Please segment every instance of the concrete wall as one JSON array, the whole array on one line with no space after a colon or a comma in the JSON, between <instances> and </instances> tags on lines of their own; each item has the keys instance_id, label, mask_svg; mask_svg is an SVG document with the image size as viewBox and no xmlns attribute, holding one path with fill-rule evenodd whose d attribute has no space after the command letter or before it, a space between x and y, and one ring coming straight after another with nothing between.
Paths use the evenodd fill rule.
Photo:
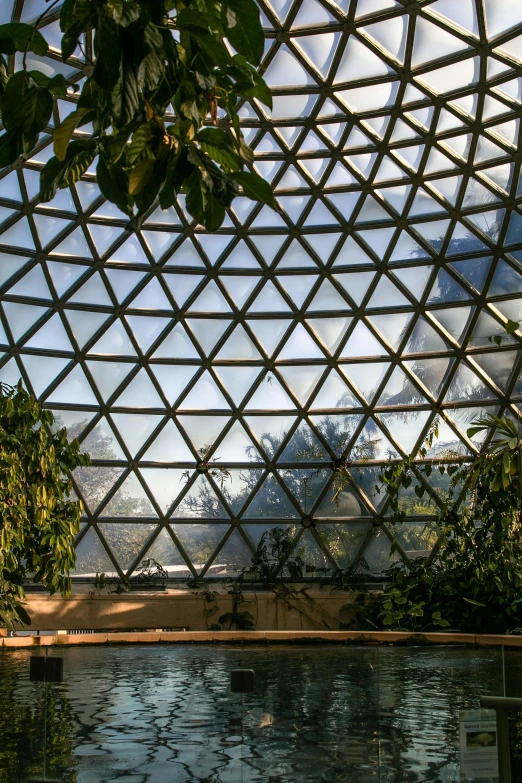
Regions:
<instances>
[{"instance_id":1,"label":"concrete wall","mask_svg":"<svg viewBox=\"0 0 522 783\"><path fill-rule=\"evenodd\" d=\"M218 623L220 616L233 610L232 598L222 589L216 598L217 610L211 615L205 615L204 611L213 608L215 604L205 602L203 598L189 591L170 590L156 593L100 594L96 592L74 595L68 599L44 594L29 595L25 606L32 620L31 630L69 630L150 629L185 628L194 631L205 631L213 623ZM238 612L247 611L253 615L256 630L338 630L354 616L350 611L341 611L341 606L353 602L353 594L326 590L321 591L316 588L286 599L278 598L271 592L245 593L245 602L238 607Z\"/></svg>"}]
</instances>

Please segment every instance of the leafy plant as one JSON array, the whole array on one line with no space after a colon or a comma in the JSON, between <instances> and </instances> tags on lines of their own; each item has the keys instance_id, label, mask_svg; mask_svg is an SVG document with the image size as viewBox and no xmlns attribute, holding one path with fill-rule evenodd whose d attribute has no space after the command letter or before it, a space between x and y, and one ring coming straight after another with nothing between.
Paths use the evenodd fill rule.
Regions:
<instances>
[{"instance_id":1,"label":"leafy plant","mask_svg":"<svg viewBox=\"0 0 522 783\"><path fill-rule=\"evenodd\" d=\"M52 435L50 428L54 420L52 412L42 408L35 398L19 384L16 388L0 383L0 623L12 629L17 621L30 625L30 619L22 604L25 598L24 583L30 581L41 583L52 594L59 591L64 596L70 594L71 584L69 572L76 562L73 540L79 530L82 502L70 498L72 488L70 474L76 467L89 464L89 456L80 453L78 441L68 442L65 428Z\"/></svg>"},{"instance_id":2,"label":"leafy plant","mask_svg":"<svg viewBox=\"0 0 522 783\"><path fill-rule=\"evenodd\" d=\"M60 10L61 58L79 69L75 77L47 76L44 69L30 71L27 66L28 51L44 57L49 45L37 27L59 0L53 0L34 25L22 23L0 24L0 108L5 132L0 138L0 166L12 165L18 157L28 155L50 123L56 98L62 98L61 108L69 102L71 110L53 130L54 156L42 168L40 201L51 201L58 188L65 188L76 182L96 161L97 183L103 195L129 217L146 213L158 198L162 209L173 207L181 190L186 194L186 209L209 232L220 228L226 209L242 189L244 196L275 206L271 188L261 177L245 169L253 163L253 153L245 142L239 126L238 105L242 99L255 99L271 108L271 92L257 71L265 45L259 10L254 0L197 0L191 3L181 0L65 0ZM6 55L23 52L22 69L12 73ZM73 135L81 128L81 138Z\"/></svg>"},{"instance_id":3,"label":"leafy plant","mask_svg":"<svg viewBox=\"0 0 522 783\"><path fill-rule=\"evenodd\" d=\"M407 565L393 565L389 571L390 584L383 594L369 601L367 617L370 626L418 631L430 628L450 627L464 631L502 633L517 632L522 624L522 545L520 516L522 483L522 442L516 426L508 417L486 416L475 421L468 430L468 437L492 430L497 435L472 463L452 466L449 492L437 521L441 536L432 558L420 558ZM391 498L397 498L397 492L409 472L400 470L390 475L386 490ZM400 523L401 517L399 513L395 516Z\"/></svg>"},{"instance_id":4,"label":"leafy plant","mask_svg":"<svg viewBox=\"0 0 522 783\"><path fill-rule=\"evenodd\" d=\"M165 580L169 577L168 573L159 562L152 558L149 558L142 561L141 565L136 570L135 575L130 579L131 583L153 586L163 585Z\"/></svg>"}]
</instances>

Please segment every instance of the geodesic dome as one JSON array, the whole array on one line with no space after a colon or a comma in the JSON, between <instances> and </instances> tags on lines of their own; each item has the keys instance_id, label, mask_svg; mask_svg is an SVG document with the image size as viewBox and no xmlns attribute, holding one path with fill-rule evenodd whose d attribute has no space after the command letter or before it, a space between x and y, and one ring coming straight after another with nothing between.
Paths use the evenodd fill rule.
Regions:
<instances>
[{"instance_id":1,"label":"geodesic dome","mask_svg":"<svg viewBox=\"0 0 522 783\"><path fill-rule=\"evenodd\" d=\"M395 530L379 482L380 464L417 450L437 417L440 434L427 456L470 457L481 445L465 433L476 416L520 408L520 333L506 334L506 323L522 319L522 247L520 119L522 96L522 6L519 0L381 0L259 0L266 32L265 77L274 92L273 110L245 102L241 110L243 133L256 152L255 170L273 184L280 212L238 197L221 230L212 236L192 222L181 197L175 210L152 209L138 231L98 192L93 171L49 203L39 203L39 169L52 154L51 127L27 161L2 172L0 189L1 381L16 383L20 377L92 455L93 465L75 473L75 492L85 501L85 517L77 544L77 575L94 575L97 571L131 573L145 557L155 557L173 577L230 575L248 564L263 532L277 527L287 530L309 570L351 568L355 575L380 575L387 566L392 537L397 535L397 559L428 553L437 539L435 512L447 489L447 479L435 471L422 499L404 490L407 520ZM62 64L57 6L40 24L51 49L47 58L28 57L49 73L77 73L84 65L78 58ZM47 6L43 0L3 0L0 21L34 21ZM348 460L352 473L336 503L332 501L332 464ZM55 121L74 109L73 95L56 102Z\"/></svg>"}]
</instances>

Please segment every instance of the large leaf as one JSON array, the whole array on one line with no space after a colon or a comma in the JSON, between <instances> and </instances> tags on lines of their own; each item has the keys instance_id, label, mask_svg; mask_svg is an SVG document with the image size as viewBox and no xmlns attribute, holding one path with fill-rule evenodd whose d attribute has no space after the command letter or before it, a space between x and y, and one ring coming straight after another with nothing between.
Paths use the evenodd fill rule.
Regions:
<instances>
[{"instance_id":1,"label":"large leaf","mask_svg":"<svg viewBox=\"0 0 522 783\"><path fill-rule=\"evenodd\" d=\"M275 209L277 206L270 185L258 175L250 172L237 172L232 175L235 180L240 184L243 189L244 194L250 199L260 201Z\"/></svg>"},{"instance_id":2,"label":"large leaf","mask_svg":"<svg viewBox=\"0 0 522 783\"><path fill-rule=\"evenodd\" d=\"M87 30L94 24L96 16L96 7L92 0L64 0L63 4L60 10L60 28L62 32L67 33L74 27L80 27Z\"/></svg>"},{"instance_id":3,"label":"large leaf","mask_svg":"<svg viewBox=\"0 0 522 783\"><path fill-rule=\"evenodd\" d=\"M6 129L12 132L22 132L28 135L33 135L45 129L49 122L52 113L53 103L52 95L47 89L39 87L33 79L23 71L19 71L12 76L7 85L6 89L1 98L2 120Z\"/></svg>"},{"instance_id":4,"label":"large leaf","mask_svg":"<svg viewBox=\"0 0 522 783\"><path fill-rule=\"evenodd\" d=\"M85 115L89 110L84 107L70 113L55 129L53 133L53 141L54 151L57 158L62 161L65 159L67 147L77 126Z\"/></svg>"},{"instance_id":5,"label":"large leaf","mask_svg":"<svg viewBox=\"0 0 522 783\"><path fill-rule=\"evenodd\" d=\"M19 155L23 154L26 150L24 148L24 141L23 134L4 132L0 137L0 167L4 167L10 165L15 162Z\"/></svg>"},{"instance_id":6,"label":"large leaf","mask_svg":"<svg viewBox=\"0 0 522 783\"><path fill-rule=\"evenodd\" d=\"M96 61L93 77L100 86L108 90L112 90L115 86L120 76L120 64L122 56L122 48L120 34L118 26L111 20L100 12L100 21L95 35Z\"/></svg>"},{"instance_id":7,"label":"large leaf","mask_svg":"<svg viewBox=\"0 0 522 783\"><path fill-rule=\"evenodd\" d=\"M254 65L259 65L263 56L264 46L264 37L258 5L252 0L226 0L228 6L234 13L227 15L227 36L237 52L245 57Z\"/></svg>"},{"instance_id":8,"label":"large leaf","mask_svg":"<svg viewBox=\"0 0 522 783\"><path fill-rule=\"evenodd\" d=\"M61 161L56 157L51 158L42 169L40 179L40 201L45 202L52 200L58 188L67 187L79 180L92 163L97 153L96 143L92 141L73 141L68 146L65 160Z\"/></svg>"},{"instance_id":9,"label":"large leaf","mask_svg":"<svg viewBox=\"0 0 522 783\"><path fill-rule=\"evenodd\" d=\"M144 189L146 185L148 185L152 178L155 162L154 160L147 160L137 165L130 171L129 178L129 191L131 195L137 194Z\"/></svg>"},{"instance_id":10,"label":"large leaf","mask_svg":"<svg viewBox=\"0 0 522 783\"><path fill-rule=\"evenodd\" d=\"M40 32L32 25L22 23L9 23L0 26L0 51L4 52L8 54L12 53L12 46L17 51L21 52L30 51L38 55L43 56L48 52L48 43Z\"/></svg>"},{"instance_id":11,"label":"large leaf","mask_svg":"<svg viewBox=\"0 0 522 783\"><path fill-rule=\"evenodd\" d=\"M122 211L130 216L133 212L132 205L132 199L129 193L129 179L127 173L118 166L106 163L102 156L100 156L96 171L97 177L97 183L102 194L111 202L117 205Z\"/></svg>"}]
</instances>

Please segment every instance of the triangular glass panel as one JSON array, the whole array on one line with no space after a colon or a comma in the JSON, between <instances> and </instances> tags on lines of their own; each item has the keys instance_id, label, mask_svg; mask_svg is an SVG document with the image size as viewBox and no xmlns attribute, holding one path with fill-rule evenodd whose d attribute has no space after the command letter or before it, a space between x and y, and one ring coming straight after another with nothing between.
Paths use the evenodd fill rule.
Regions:
<instances>
[{"instance_id":1,"label":"triangular glass panel","mask_svg":"<svg viewBox=\"0 0 522 783\"><path fill-rule=\"evenodd\" d=\"M117 524L101 523L97 526L104 537L120 567L124 572L128 571L138 557L141 562L140 554L149 538L156 529L156 525L152 524Z\"/></svg>"},{"instance_id":2,"label":"triangular glass panel","mask_svg":"<svg viewBox=\"0 0 522 783\"><path fill-rule=\"evenodd\" d=\"M130 454L132 458L139 452L163 419L163 416L147 414L132 414L112 413L111 418Z\"/></svg>"},{"instance_id":3,"label":"triangular glass panel","mask_svg":"<svg viewBox=\"0 0 522 783\"><path fill-rule=\"evenodd\" d=\"M53 350L60 351L73 352L73 348L62 322L59 314L55 313L30 339L26 341L25 347L30 348L43 349L48 350L51 346Z\"/></svg>"},{"instance_id":4,"label":"triangular glass panel","mask_svg":"<svg viewBox=\"0 0 522 783\"><path fill-rule=\"evenodd\" d=\"M188 335L185 329L181 323L177 323L164 339L156 350L152 355L152 359L200 359L200 355ZM228 326L228 322L225 322L223 330ZM222 324L222 322L217 322L217 324Z\"/></svg>"},{"instance_id":5,"label":"triangular glass panel","mask_svg":"<svg viewBox=\"0 0 522 783\"><path fill-rule=\"evenodd\" d=\"M317 395L314 399L311 405L311 409L356 408L361 407L361 403L354 395L350 388L344 382L339 375L336 370L332 369Z\"/></svg>"},{"instance_id":6,"label":"triangular glass panel","mask_svg":"<svg viewBox=\"0 0 522 783\"><path fill-rule=\"evenodd\" d=\"M279 473L289 491L297 501L305 514L309 514L311 510L317 502L318 498L331 476L331 471L328 469L305 468L301 467L297 469L280 469Z\"/></svg>"},{"instance_id":7,"label":"triangular glass panel","mask_svg":"<svg viewBox=\"0 0 522 783\"><path fill-rule=\"evenodd\" d=\"M194 457L182 436L171 419L169 419L156 437L145 453L142 458L144 462L194 462Z\"/></svg>"},{"instance_id":8,"label":"triangular glass panel","mask_svg":"<svg viewBox=\"0 0 522 783\"><path fill-rule=\"evenodd\" d=\"M84 347L105 323L109 318L109 314L77 310L70 310L66 309L64 312L74 337L80 348Z\"/></svg>"},{"instance_id":9,"label":"triangular glass panel","mask_svg":"<svg viewBox=\"0 0 522 783\"><path fill-rule=\"evenodd\" d=\"M341 352L341 358L358 358L376 356L387 356L388 352L384 347L370 331L366 325L360 320L356 325Z\"/></svg>"},{"instance_id":10,"label":"triangular glass panel","mask_svg":"<svg viewBox=\"0 0 522 783\"><path fill-rule=\"evenodd\" d=\"M30 270L9 289L8 293L14 296L18 296L26 298L34 298L51 300L52 297L40 264Z\"/></svg>"},{"instance_id":11,"label":"triangular glass panel","mask_svg":"<svg viewBox=\"0 0 522 783\"><path fill-rule=\"evenodd\" d=\"M67 299L70 303L76 303L90 304L94 302L100 306L112 307L113 304L102 279L99 273L95 272L74 294Z\"/></svg>"},{"instance_id":12,"label":"triangular glass panel","mask_svg":"<svg viewBox=\"0 0 522 783\"><path fill-rule=\"evenodd\" d=\"M141 468L140 472L161 511L166 514L174 502L183 490L184 486L185 477L183 469L179 468Z\"/></svg>"},{"instance_id":13,"label":"triangular glass panel","mask_svg":"<svg viewBox=\"0 0 522 783\"><path fill-rule=\"evenodd\" d=\"M274 312L290 312L290 309L279 292L277 290L271 280L268 280L248 310L252 313L255 312L265 312L269 313Z\"/></svg>"},{"instance_id":14,"label":"triangular glass panel","mask_svg":"<svg viewBox=\"0 0 522 783\"><path fill-rule=\"evenodd\" d=\"M238 324L216 356L216 360L249 360L262 359L261 355L242 325Z\"/></svg>"},{"instance_id":15,"label":"triangular glass panel","mask_svg":"<svg viewBox=\"0 0 522 783\"><path fill-rule=\"evenodd\" d=\"M389 366L389 362L369 363L366 362L358 364L342 364L338 367L348 379L362 395L365 399L371 402L381 384Z\"/></svg>"},{"instance_id":16,"label":"triangular glass panel","mask_svg":"<svg viewBox=\"0 0 522 783\"><path fill-rule=\"evenodd\" d=\"M461 344L465 337L472 312L474 308L470 307L452 307L454 308L442 309L433 311L427 314L440 325L457 343Z\"/></svg>"},{"instance_id":17,"label":"triangular glass panel","mask_svg":"<svg viewBox=\"0 0 522 783\"><path fill-rule=\"evenodd\" d=\"M324 371L324 366L279 366L279 371L287 383L302 405L305 405Z\"/></svg>"},{"instance_id":18,"label":"triangular glass panel","mask_svg":"<svg viewBox=\"0 0 522 783\"><path fill-rule=\"evenodd\" d=\"M141 244L136 234L131 234L111 255L108 260L111 263L122 263L144 266L149 266L149 261Z\"/></svg>"},{"instance_id":19,"label":"triangular glass panel","mask_svg":"<svg viewBox=\"0 0 522 783\"><path fill-rule=\"evenodd\" d=\"M243 569L251 565L252 556L252 552L243 538L238 529L233 529L229 537L228 537L219 551L210 563L210 567L206 574L213 577L229 577L239 573Z\"/></svg>"},{"instance_id":20,"label":"triangular glass panel","mask_svg":"<svg viewBox=\"0 0 522 783\"><path fill-rule=\"evenodd\" d=\"M427 300L427 305L438 304L446 304L454 302L470 300L473 297L456 281L457 280L444 269L440 269Z\"/></svg>"},{"instance_id":21,"label":"triangular glass panel","mask_svg":"<svg viewBox=\"0 0 522 783\"><path fill-rule=\"evenodd\" d=\"M457 402L478 401L486 399L495 399L495 395L473 371L465 364L461 362L457 370L445 396L445 402Z\"/></svg>"},{"instance_id":22,"label":"triangular glass panel","mask_svg":"<svg viewBox=\"0 0 522 783\"><path fill-rule=\"evenodd\" d=\"M355 81L363 79L382 77L392 73L392 69L382 60L360 41L354 37L350 36L346 45L335 75L334 86L349 81Z\"/></svg>"},{"instance_id":23,"label":"triangular glass panel","mask_svg":"<svg viewBox=\"0 0 522 783\"><path fill-rule=\"evenodd\" d=\"M88 577L93 578L99 573L104 573L108 576L113 576L117 575L116 569L94 529L90 527L80 541L75 547L76 551L76 564L70 575L77 577Z\"/></svg>"},{"instance_id":24,"label":"triangular glass panel","mask_svg":"<svg viewBox=\"0 0 522 783\"><path fill-rule=\"evenodd\" d=\"M284 43L276 53L264 75L264 79L270 88L290 87L294 88L311 86L315 85L314 79L310 75L293 55Z\"/></svg>"},{"instance_id":25,"label":"triangular glass panel","mask_svg":"<svg viewBox=\"0 0 522 783\"><path fill-rule=\"evenodd\" d=\"M3 231L0 237L0 244L8 246L13 246L17 248L22 248L30 250L36 250L32 236L30 225L27 217L22 217L22 218L10 226L7 230Z\"/></svg>"},{"instance_id":26,"label":"triangular glass panel","mask_svg":"<svg viewBox=\"0 0 522 783\"><path fill-rule=\"evenodd\" d=\"M110 326L90 350L90 354L105 355L136 356L136 352L122 322L119 319Z\"/></svg>"},{"instance_id":27,"label":"triangular glass panel","mask_svg":"<svg viewBox=\"0 0 522 783\"><path fill-rule=\"evenodd\" d=\"M157 277L153 278L128 305L128 308L142 310L161 310L172 311L172 305L168 299Z\"/></svg>"},{"instance_id":28,"label":"triangular glass panel","mask_svg":"<svg viewBox=\"0 0 522 783\"><path fill-rule=\"evenodd\" d=\"M151 368L158 381L165 396L172 406L175 403L188 385L199 368L193 365L172 365L168 364L166 365L153 363Z\"/></svg>"},{"instance_id":29,"label":"triangular glass panel","mask_svg":"<svg viewBox=\"0 0 522 783\"><path fill-rule=\"evenodd\" d=\"M395 441L407 455L411 453L425 428L427 422L430 415L429 411L410 411L405 417L405 413L381 413L378 417L380 421L384 424Z\"/></svg>"},{"instance_id":30,"label":"triangular glass panel","mask_svg":"<svg viewBox=\"0 0 522 783\"><path fill-rule=\"evenodd\" d=\"M182 244L178 246L174 252L165 263L166 267L174 266L179 267L186 267L193 268L204 267L205 265L201 257L196 248L190 239L186 239Z\"/></svg>"},{"instance_id":31,"label":"triangular glass panel","mask_svg":"<svg viewBox=\"0 0 522 783\"><path fill-rule=\"evenodd\" d=\"M300 463L313 462L329 462L330 458L322 445L319 441L307 422L303 420L299 425L295 431L278 459L278 463L296 462Z\"/></svg>"},{"instance_id":32,"label":"triangular glass panel","mask_svg":"<svg viewBox=\"0 0 522 783\"><path fill-rule=\"evenodd\" d=\"M332 317L330 318L311 318L306 321L311 328L331 354L336 352L346 333L352 321L351 317Z\"/></svg>"},{"instance_id":33,"label":"triangular glass panel","mask_svg":"<svg viewBox=\"0 0 522 783\"><path fill-rule=\"evenodd\" d=\"M499 259L490 285L488 291L488 296L495 296L522 293L522 271L519 271L502 259ZM491 261L491 257L484 259L475 259L473 263L477 265L481 262L487 262L484 277L486 276ZM460 262L461 264L467 262Z\"/></svg>"},{"instance_id":34,"label":"triangular glass panel","mask_svg":"<svg viewBox=\"0 0 522 783\"><path fill-rule=\"evenodd\" d=\"M230 429L222 441L217 448L213 457L216 462L228 463L243 462L264 462L258 450L239 421L235 421Z\"/></svg>"},{"instance_id":35,"label":"triangular glass panel","mask_svg":"<svg viewBox=\"0 0 522 783\"><path fill-rule=\"evenodd\" d=\"M142 352L146 353L154 342L158 339L159 335L166 329L171 322L169 319L156 316L126 316L126 320L129 325L134 336Z\"/></svg>"},{"instance_id":36,"label":"triangular glass panel","mask_svg":"<svg viewBox=\"0 0 522 783\"><path fill-rule=\"evenodd\" d=\"M341 569L347 569L353 564L366 539L371 528L371 523L365 522L352 522L349 524L329 523L321 524L316 527L316 534L320 539L323 544L330 552ZM338 506L341 506L342 502L341 495L346 494L341 492Z\"/></svg>"},{"instance_id":37,"label":"triangular glass panel","mask_svg":"<svg viewBox=\"0 0 522 783\"><path fill-rule=\"evenodd\" d=\"M517 352L513 351L498 351L500 352L481 354L473 354L473 360L484 372L487 376L502 392L506 392L514 366L517 360Z\"/></svg>"},{"instance_id":38,"label":"triangular glass panel","mask_svg":"<svg viewBox=\"0 0 522 783\"><path fill-rule=\"evenodd\" d=\"M378 401L378 405L389 406L405 406L423 403L425 400L424 394L416 387L400 367L396 367L389 379Z\"/></svg>"},{"instance_id":39,"label":"triangular glass panel","mask_svg":"<svg viewBox=\"0 0 522 783\"><path fill-rule=\"evenodd\" d=\"M126 461L126 457L109 423L106 418L101 418L96 425L81 442L81 447L82 451L86 451L92 459L99 460L119 460Z\"/></svg>"},{"instance_id":40,"label":"triangular glass panel","mask_svg":"<svg viewBox=\"0 0 522 783\"><path fill-rule=\"evenodd\" d=\"M114 467L102 467L90 466L76 469L73 474L76 483L88 508L93 512L95 511L124 472L124 468Z\"/></svg>"},{"instance_id":41,"label":"triangular glass panel","mask_svg":"<svg viewBox=\"0 0 522 783\"><path fill-rule=\"evenodd\" d=\"M277 357L278 361L284 360L305 359L324 359L325 355L307 332L302 324L297 324L297 326L287 339L283 347Z\"/></svg>"},{"instance_id":42,"label":"triangular glass panel","mask_svg":"<svg viewBox=\"0 0 522 783\"><path fill-rule=\"evenodd\" d=\"M216 366L214 369L221 382L228 392L233 401L236 405L240 405L245 396L251 388L254 382L261 371L261 367L243 366L235 366L231 367L223 366Z\"/></svg>"},{"instance_id":43,"label":"triangular glass panel","mask_svg":"<svg viewBox=\"0 0 522 783\"><path fill-rule=\"evenodd\" d=\"M38 399L48 387L61 373L69 363L70 359L46 356L22 355L22 360L34 393Z\"/></svg>"},{"instance_id":44,"label":"triangular glass panel","mask_svg":"<svg viewBox=\"0 0 522 783\"><path fill-rule=\"evenodd\" d=\"M183 306L188 298L205 278L199 274L174 274L163 274L163 280L167 285L178 306Z\"/></svg>"},{"instance_id":45,"label":"triangular glass panel","mask_svg":"<svg viewBox=\"0 0 522 783\"><path fill-rule=\"evenodd\" d=\"M88 227L90 233L92 237L97 251L100 256L103 256L109 249L121 233L121 229L111 226L105 226L90 223Z\"/></svg>"},{"instance_id":46,"label":"triangular glass panel","mask_svg":"<svg viewBox=\"0 0 522 783\"><path fill-rule=\"evenodd\" d=\"M15 341L19 341L22 336L33 327L42 316L50 311L45 307L34 306L11 302L3 302L3 309L12 334Z\"/></svg>"},{"instance_id":47,"label":"triangular glass panel","mask_svg":"<svg viewBox=\"0 0 522 783\"><path fill-rule=\"evenodd\" d=\"M194 569L199 573L205 565L225 533L230 527L223 524L193 524L179 524L171 525L172 529L193 565ZM207 573L208 577L214 575L212 567Z\"/></svg>"},{"instance_id":48,"label":"triangular glass panel","mask_svg":"<svg viewBox=\"0 0 522 783\"><path fill-rule=\"evenodd\" d=\"M390 279L386 276L382 275L367 305L370 308L385 308L411 306L411 302L404 296Z\"/></svg>"},{"instance_id":49,"label":"triangular glass panel","mask_svg":"<svg viewBox=\"0 0 522 783\"><path fill-rule=\"evenodd\" d=\"M404 337L412 317L411 313L396 313L392 314L371 316L370 320L393 350L397 350Z\"/></svg>"},{"instance_id":50,"label":"triangular glass panel","mask_svg":"<svg viewBox=\"0 0 522 783\"><path fill-rule=\"evenodd\" d=\"M204 353L208 356L229 327L231 322L227 320L202 319L187 319L187 323L196 338Z\"/></svg>"},{"instance_id":51,"label":"triangular glass panel","mask_svg":"<svg viewBox=\"0 0 522 783\"><path fill-rule=\"evenodd\" d=\"M223 416L179 415L177 420L187 434L197 453L201 454L205 457L215 442L229 420L229 416Z\"/></svg>"},{"instance_id":52,"label":"triangular glass panel","mask_svg":"<svg viewBox=\"0 0 522 783\"><path fill-rule=\"evenodd\" d=\"M249 320L248 323L250 328L266 352L268 356L271 356L290 326L293 322L289 320L269 319L271 320L258 319L254 320Z\"/></svg>"},{"instance_id":53,"label":"triangular glass panel","mask_svg":"<svg viewBox=\"0 0 522 783\"><path fill-rule=\"evenodd\" d=\"M380 575L387 571L393 564L401 559L398 553L391 554L391 541L384 532L382 528L378 528L365 549L357 567L356 573L362 575Z\"/></svg>"},{"instance_id":54,"label":"triangular glass panel","mask_svg":"<svg viewBox=\"0 0 522 783\"><path fill-rule=\"evenodd\" d=\"M293 36L292 42L304 55L319 73L323 79L326 79L331 65L338 47L340 37L340 33L330 32L320 34L303 36ZM300 14L302 16L303 10L302 8Z\"/></svg>"},{"instance_id":55,"label":"triangular glass panel","mask_svg":"<svg viewBox=\"0 0 522 783\"><path fill-rule=\"evenodd\" d=\"M312 301L307 308L307 313L316 312L351 312L351 305L341 295L328 279L324 279Z\"/></svg>"},{"instance_id":56,"label":"triangular glass panel","mask_svg":"<svg viewBox=\"0 0 522 783\"><path fill-rule=\"evenodd\" d=\"M286 410L295 408L295 404L289 396L273 373L269 373L255 390L253 395L244 406L245 410Z\"/></svg>"},{"instance_id":57,"label":"triangular glass panel","mask_svg":"<svg viewBox=\"0 0 522 783\"><path fill-rule=\"evenodd\" d=\"M44 248L53 242L54 239L68 228L71 228L75 225L68 220L42 215L35 213L33 216L34 221L42 248Z\"/></svg>"},{"instance_id":58,"label":"triangular glass panel","mask_svg":"<svg viewBox=\"0 0 522 783\"><path fill-rule=\"evenodd\" d=\"M179 502L172 514L171 519L189 518L212 519L227 519L228 515L210 483L204 475L199 475L196 480L190 487L188 491Z\"/></svg>"},{"instance_id":59,"label":"triangular glass panel","mask_svg":"<svg viewBox=\"0 0 522 783\"><path fill-rule=\"evenodd\" d=\"M453 366L454 359L446 358L420 358L414 361L405 361L404 364L420 381L434 399L438 399L441 390L446 381L448 374Z\"/></svg>"},{"instance_id":60,"label":"triangular glass panel","mask_svg":"<svg viewBox=\"0 0 522 783\"><path fill-rule=\"evenodd\" d=\"M152 559L161 565L164 570L168 573L169 577L189 577L192 573L182 557L180 553L166 529L162 528L159 534L154 540L152 544L143 556L145 560Z\"/></svg>"},{"instance_id":61,"label":"triangular glass panel","mask_svg":"<svg viewBox=\"0 0 522 783\"><path fill-rule=\"evenodd\" d=\"M243 519L295 519L300 516L298 512L273 474L269 474L265 479L253 497L246 510L243 514Z\"/></svg>"},{"instance_id":62,"label":"triangular glass panel","mask_svg":"<svg viewBox=\"0 0 522 783\"><path fill-rule=\"evenodd\" d=\"M89 268L78 264L70 264L53 261L47 261L47 267L53 282L54 287L58 296L62 297L66 292Z\"/></svg>"},{"instance_id":63,"label":"triangular glass panel","mask_svg":"<svg viewBox=\"0 0 522 783\"><path fill-rule=\"evenodd\" d=\"M229 410L230 408L225 398L207 369L179 405L179 410L212 410L216 409L221 410Z\"/></svg>"},{"instance_id":64,"label":"triangular glass panel","mask_svg":"<svg viewBox=\"0 0 522 783\"><path fill-rule=\"evenodd\" d=\"M208 313L212 312L221 313L231 313L231 308L215 282L211 280L205 287L202 292L192 304L189 309L192 312L197 312Z\"/></svg>"},{"instance_id":65,"label":"triangular glass panel","mask_svg":"<svg viewBox=\"0 0 522 783\"><path fill-rule=\"evenodd\" d=\"M76 365L54 391L50 395L46 401L49 403L63 403L87 405L98 405L98 402L89 384L81 367Z\"/></svg>"}]
</instances>

